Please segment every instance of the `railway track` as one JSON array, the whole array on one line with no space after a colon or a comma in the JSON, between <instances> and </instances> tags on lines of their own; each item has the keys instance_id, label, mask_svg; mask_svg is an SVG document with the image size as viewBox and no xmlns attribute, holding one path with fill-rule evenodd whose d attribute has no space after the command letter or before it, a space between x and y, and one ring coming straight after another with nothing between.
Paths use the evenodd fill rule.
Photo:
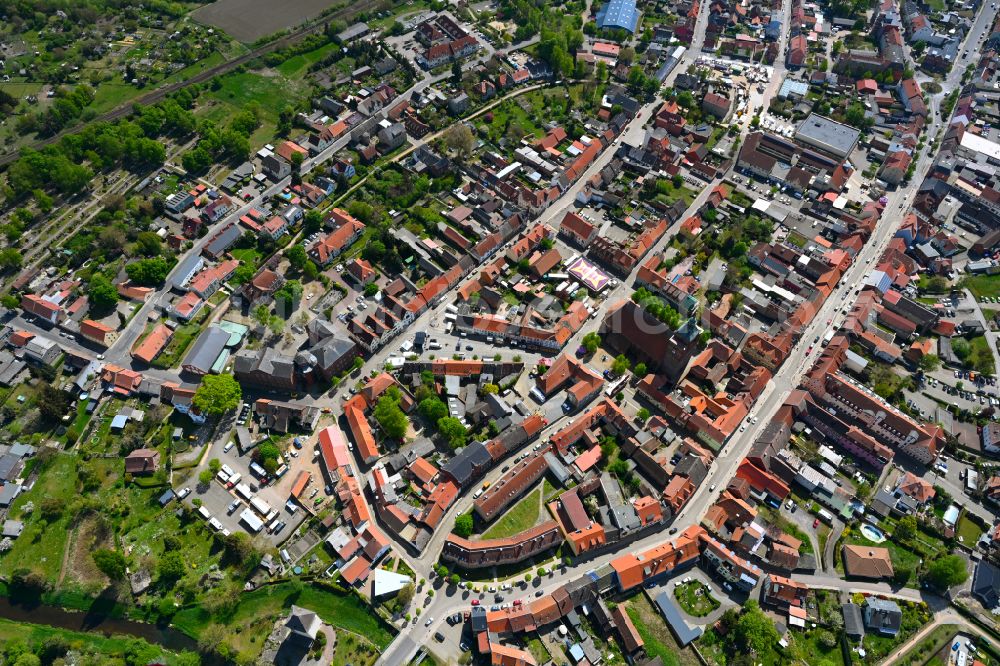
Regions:
<instances>
[{"instance_id":1,"label":"railway track","mask_svg":"<svg viewBox=\"0 0 1000 666\"><path fill-rule=\"evenodd\" d=\"M141 97L129 101L87 122L113 121L129 115L134 105L146 106L160 102L169 95L185 87L210 80L214 77L226 73L260 57L296 42L323 29L326 23L333 20L348 19L374 6L375 0L362 0L342 8L271 42L256 48L247 53L200 72L184 80L165 85ZM38 149L57 141L67 134L80 130L85 124L67 128L56 134L33 142L22 147ZM4 168L18 158L20 150L0 155L0 169Z\"/></svg>"}]
</instances>

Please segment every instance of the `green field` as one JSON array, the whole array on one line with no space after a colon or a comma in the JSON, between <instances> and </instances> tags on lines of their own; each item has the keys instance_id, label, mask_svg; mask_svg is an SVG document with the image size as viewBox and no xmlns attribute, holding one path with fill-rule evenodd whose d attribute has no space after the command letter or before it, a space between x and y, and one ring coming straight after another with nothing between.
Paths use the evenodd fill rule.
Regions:
<instances>
[{"instance_id":1,"label":"green field","mask_svg":"<svg viewBox=\"0 0 1000 666\"><path fill-rule=\"evenodd\" d=\"M31 490L20 495L12 505L9 516L24 522L24 531L13 543L11 550L0 556L0 575L7 579L16 569L25 568L37 571L53 584L58 579L70 529L70 519L65 509L57 516L44 517L40 508L44 500L55 500L65 507L77 494L77 459L74 455L58 454L48 463ZM35 507L30 514L25 515L21 512L29 501Z\"/></svg>"},{"instance_id":2,"label":"green field","mask_svg":"<svg viewBox=\"0 0 1000 666\"><path fill-rule=\"evenodd\" d=\"M521 499L512 507L483 534L483 538L489 539L509 537L524 531L532 527L538 522L542 489L538 488Z\"/></svg>"},{"instance_id":3,"label":"green field","mask_svg":"<svg viewBox=\"0 0 1000 666\"><path fill-rule=\"evenodd\" d=\"M309 67L325 58L331 53L337 50L338 46L332 42L320 48L303 54L292 57L276 67L277 71L283 75L290 78L297 78L302 76L308 72Z\"/></svg>"},{"instance_id":4,"label":"green field","mask_svg":"<svg viewBox=\"0 0 1000 666\"><path fill-rule=\"evenodd\" d=\"M977 300L984 296L995 297L1000 297L1000 275L977 275L965 277L962 281L962 285L970 290Z\"/></svg>"}]
</instances>

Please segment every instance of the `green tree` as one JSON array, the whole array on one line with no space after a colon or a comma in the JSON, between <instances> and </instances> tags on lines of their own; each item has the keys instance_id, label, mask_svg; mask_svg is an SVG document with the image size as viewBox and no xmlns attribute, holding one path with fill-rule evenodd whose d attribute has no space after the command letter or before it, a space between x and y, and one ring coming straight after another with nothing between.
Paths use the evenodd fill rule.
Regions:
<instances>
[{"instance_id":1,"label":"green tree","mask_svg":"<svg viewBox=\"0 0 1000 666\"><path fill-rule=\"evenodd\" d=\"M126 574L126 561L123 555L116 551L108 549L99 549L92 552L92 558L97 568L110 579L114 581L119 581L124 579Z\"/></svg>"},{"instance_id":2,"label":"green tree","mask_svg":"<svg viewBox=\"0 0 1000 666\"><path fill-rule=\"evenodd\" d=\"M159 579L168 582L173 582L181 578L185 570L185 566L181 554L175 551L171 551L163 554L158 562L157 569Z\"/></svg>"},{"instance_id":3,"label":"green tree","mask_svg":"<svg viewBox=\"0 0 1000 666\"><path fill-rule=\"evenodd\" d=\"M448 441L450 446L454 449L465 445L467 437L467 430L460 420L453 417L447 416L437 420L437 427L442 436Z\"/></svg>"},{"instance_id":4,"label":"green tree","mask_svg":"<svg viewBox=\"0 0 1000 666\"><path fill-rule=\"evenodd\" d=\"M650 417L650 413L648 409L642 406L637 413L637 417L641 422L645 423Z\"/></svg>"},{"instance_id":5,"label":"green tree","mask_svg":"<svg viewBox=\"0 0 1000 666\"><path fill-rule=\"evenodd\" d=\"M154 257L142 259L126 265L125 270L130 280L140 285L149 286L155 286L163 284L171 270L172 264L162 257Z\"/></svg>"},{"instance_id":6,"label":"green tree","mask_svg":"<svg viewBox=\"0 0 1000 666\"><path fill-rule=\"evenodd\" d=\"M615 358L611 368L613 373L620 376L630 369L630 362L622 353Z\"/></svg>"},{"instance_id":7,"label":"green tree","mask_svg":"<svg viewBox=\"0 0 1000 666\"><path fill-rule=\"evenodd\" d=\"M474 525L473 516L469 513L463 513L456 517L454 525L453 532L460 537L467 538L473 533Z\"/></svg>"},{"instance_id":8,"label":"green tree","mask_svg":"<svg viewBox=\"0 0 1000 666\"><path fill-rule=\"evenodd\" d=\"M893 535L893 539L900 542L907 542L913 539L917 533L917 522L915 516L905 516L898 521Z\"/></svg>"},{"instance_id":9,"label":"green tree","mask_svg":"<svg viewBox=\"0 0 1000 666\"><path fill-rule=\"evenodd\" d=\"M118 300L118 291L108 278L101 273L94 273L89 281L88 296L90 304L98 311L106 312L113 309Z\"/></svg>"},{"instance_id":10,"label":"green tree","mask_svg":"<svg viewBox=\"0 0 1000 666\"><path fill-rule=\"evenodd\" d=\"M773 648L780 638L774 624L761 610L758 603L753 600L748 600L744 606L742 612L736 622L734 636L739 649L755 654L764 654Z\"/></svg>"},{"instance_id":11,"label":"green tree","mask_svg":"<svg viewBox=\"0 0 1000 666\"><path fill-rule=\"evenodd\" d=\"M213 476L212 470L207 469L203 469L199 474L198 478L199 482L202 486L207 486L211 483Z\"/></svg>"},{"instance_id":12,"label":"green tree","mask_svg":"<svg viewBox=\"0 0 1000 666\"><path fill-rule=\"evenodd\" d=\"M256 269L252 264L246 263L241 263L235 270L231 280L234 284L241 285L245 284L251 281L256 273Z\"/></svg>"},{"instance_id":13,"label":"green tree","mask_svg":"<svg viewBox=\"0 0 1000 666\"><path fill-rule=\"evenodd\" d=\"M294 311L301 298L303 291L301 283L297 280L288 280L282 287L275 291L274 297L276 305L280 312L284 312L286 317L291 315Z\"/></svg>"},{"instance_id":14,"label":"green tree","mask_svg":"<svg viewBox=\"0 0 1000 666\"><path fill-rule=\"evenodd\" d=\"M411 602L415 593L415 588L413 583L408 583L402 587L396 595L396 599L399 603L401 608L406 608Z\"/></svg>"},{"instance_id":15,"label":"green tree","mask_svg":"<svg viewBox=\"0 0 1000 666\"><path fill-rule=\"evenodd\" d=\"M379 398L373 413L375 418L386 435L391 438L402 439L405 435L409 425L409 420L399 405L398 388L394 396L390 394L392 389Z\"/></svg>"},{"instance_id":16,"label":"green tree","mask_svg":"<svg viewBox=\"0 0 1000 666\"><path fill-rule=\"evenodd\" d=\"M300 244L296 244L286 250L285 255L292 267L297 270L302 270L308 260L308 257L304 247Z\"/></svg>"},{"instance_id":17,"label":"green tree","mask_svg":"<svg viewBox=\"0 0 1000 666\"><path fill-rule=\"evenodd\" d=\"M452 125L445 131L445 142L448 148L462 156L466 156L470 154L475 145L475 137L471 129L467 124L459 122Z\"/></svg>"},{"instance_id":18,"label":"green tree","mask_svg":"<svg viewBox=\"0 0 1000 666\"><path fill-rule=\"evenodd\" d=\"M960 555L945 555L933 561L928 568L925 578L929 583L940 590L946 590L962 583L968 578L968 574L965 561Z\"/></svg>"},{"instance_id":19,"label":"green tree","mask_svg":"<svg viewBox=\"0 0 1000 666\"><path fill-rule=\"evenodd\" d=\"M323 215L319 210L311 209L305 215L303 222L303 233L308 236L321 230L322 229L324 220Z\"/></svg>"},{"instance_id":20,"label":"green tree","mask_svg":"<svg viewBox=\"0 0 1000 666\"><path fill-rule=\"evenodd\" d=\"M592 354L600 347L601 341L601 337L595 332L589 332L582 339L582 346L586 349L587 353Z\"/></svg>"},{"instance_id":21,"label":"green tree","mask_svg":"<svg viewBox=\"0 0 1000 666\"><path fill-rule=\"evenodd\" d=\"M449 412L446 404L436 396L431 396L421 401L418 406L418 411L427 421L436 425L440 419L447 417Z\"/></svg>"},{"instance_id":22,"label":"green tree","mask_svg":"<svg viewBox=\"0 0 1000 666\"><path fill-rule=\"evenodd\" d=\"M15 270L20 268L23 264L23 257L20 251L14 248L6 248L0 251L0 269L7 270Z\"/></svg>"},{"instance_id":23,"label":"green tree","mask_svg":"<svg viewBox=\"0 0 1000 666\"><path fill-rule=\"evenodd\" d=\"M926 372L930 372L938 369L941 365L941 359L935 354L924 354L919 361L919 367Z\"/></svg>"},{"instance_id":24,"label":"green tree","mask_svg":"<svg viewBox=\"0 0 1000 666\"><path fill-rule=\"evenodd\" d=\"M634 367L633 372L636 377L643 378L647 373L647 366L644 362L640 362Z\"/></svg>"},{"instance_id":25,"label":"green tree","mask_svg":"<svg viewBox=\"0 0 1000 666\"><path fill-rule=\"evenodd\" d=\"M162 244L159 237L153 232L145 231L139 233L136 238L135 247L135 252L148 257L159 255L162 250Z\"/></svg>"},{"instance_id":26,"label":"green tree","mask_svg":"<svg viewBox=\"0 0 1000 666\"><path fill-rule=\"evenodd\" d=\"M206 375L202 380L193 397L193 404L203 414L211 416L219 416L229 411L237 408L242 397L242 392L240 384L232 375L222 374L218 375Z\"/></svg>"},{"instance_id":27,"label":"green tree","mask_svg":"<svg viewBox=\"0 0 1000 666\"><path fill-rule=\"evenodd\" d=\"M379 291L379 286L373 282L365 285L363 292L366 297L372 297L376 295Z\"/></svg>"}]
</instances>

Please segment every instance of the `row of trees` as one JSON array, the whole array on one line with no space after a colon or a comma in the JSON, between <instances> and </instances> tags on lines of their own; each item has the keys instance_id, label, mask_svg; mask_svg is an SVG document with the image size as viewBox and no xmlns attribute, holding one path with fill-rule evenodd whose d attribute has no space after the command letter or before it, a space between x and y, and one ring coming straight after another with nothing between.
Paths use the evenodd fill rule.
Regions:
<instances>
[{"instance_id":1,"label":"row of trees","mask_svg":"<svg viewBox=\"0 0 1000 666\"><path fill-rule=\"evenodd\" d=\"M36 192L54 191L65 195L73 195L84 191L95 172L120 167L140 172L163 163L166 154L161 137L183 137L194 131L196 124L191 108L197 93L188 89L183 89L157 105L135 108L131 119L114 122L94 123L61 138L59 142L39 150L26 148L7 171L7 195L21 199Z\"/></svg>"}]
</instances>

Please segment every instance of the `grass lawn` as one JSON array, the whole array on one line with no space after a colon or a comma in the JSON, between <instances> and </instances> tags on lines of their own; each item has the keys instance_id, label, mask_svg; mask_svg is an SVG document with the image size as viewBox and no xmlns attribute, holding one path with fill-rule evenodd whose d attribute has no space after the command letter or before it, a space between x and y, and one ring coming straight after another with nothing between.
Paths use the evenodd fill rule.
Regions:
<instances>
[{"instance_id":1,"label":"grass lawn","mask_svg":"<svg viewBox=\"0 0 1000 666\"><path fill-rule=\"evenodd\" d=\"M626 611L644 642L644 649L649 657L654 658L658 656L662 659L664 666L692 666L700 663L692 650L680 647L659 612L643 593L638 593L627 601Z\"/></svg>"},{"instance_id":2,"label":"grass lawn","mask_svg":"<svg viewBox=\"0 0 1000 666\"><path fill-rule=\"evenodd\" d=\"M77 495L77 457L69 454L58 454L47 465L30 491L21 494L14 502L8 516L24 522L24 531L14 542L12 548L0 557L0 574L7 579L15 569L27 568L42 574L48 581L55 583L58 579L70 529L69 522L64 506ZM42 517L41 502L47 499L57 499L63 510L60 515L46 519ZM31 501L35 509L29 514L23 514L23 507Z\"/></svg>"},{"instance_id":3,"label":"grass lawn","mask_svg":"<svg viewBox=\"0 0 1000 666\"><path fill-rule=\"evenodd\" d=\"M543 489L542 489L544 500L546 503L563 492L562 488L557 487L552 484L547 477L543 477Z\"/></svg>"},{"instance_id":4,"label":"grass lawn","mask_svg":"<svg viewBox=\"0 0 1000 666\"><path fill-rule=\"evenodd\" d=\"M249 248L235 248L230 251L234 259L251 265L255 267L259 266L262 259L262 253L255 247Z\"/></svg>"},{"instance_id":5,"label":"grass lawn","mask_svg":"<svg viewBox=\"0 0 1000 666\"><path fill-rule=\"evenodd\" d=\"M720 606L720 602L711 596L709 588L703 583L699 581L692 581L685 584L679 585L674 588L674 595L682 609L694 617L705 617Z\"/></svg>"},{"instance_id":6,"label":"grass lawn","mask_svg":"<svg viewBox=\"0 0 1000 666\"><path fill-rule=\"evenodd\" d=\"M1000 297L1000 275L976 275L965 277L962 282L962 285L969 289L977 299L985 296L996 297Z\"/></svg>"},{"instance_id":7,"label":"grass lawn","mask_svg":"<svg viewBox=\"0 0 1000 666\"><path fill-rule=\"evenodd\" d=\"M31 648L52 639L60 639L77 651L91 654L102 658L98 663L115 658L122 658L128 649L139 643L145 643L143 654L147 653L159 662L169 665L177 662L177 655L166 651L158 646L151 645L137 638L113 635L109 637L96 632L77 632L45 625L25 623L0 618L0 645L18 639L26 641Z\"/></svg>"},{"instance_id":8,"label":"grass lawn","mask_svg":"<svg viewBox=\"0 0 1000 666\"><path fill-rule=\"evenodd\" d=\"M980 336L969 339L971 354L969 360L977 371L989 374L995 374L995 360L991 349L985 336Z\"/></svg>"},{"instance_id":9,"label":"grass lawn","mask_svg":"<svg viewBox=\"0 0 1000 666\"><path fill-rule=\"evenodd\" d=\"M696 195L696 192L683 185L676 187L670 179L661 179L657 181L654 199L659 202L667 206L671 205L678 200L682 200L686 206L690 206Z\"/></svg>"},{"instance_id":10,"label":"grass lawn","mask_svg":"<svg viewBox=\"0 0 1000 666\"><path fill-rule=\"evenodd\" d=\"M541 640L537 635L533 635L531 638L526 640L526 647L538 664L544 664L550 662L551 656Z\"/></svg>"},{"instance_id":11,"label":"grass lawn","mask_svg":"<svg viewBox=\"0 0 1000 666\"><path fill-rule=\"evenodd\" d=\"M487 530L483 533L482 537L488 539L510 537L532 527L538 522L542 489L538 488L521 499Z\"/></svg>"},{"instance_id":12,"label":"grass lawn","mask_svg":"<svg viewBox=\"0 0 1000 666\"><path fill-rule=\"evenodd\" d=\"M842 618L841 606L837 592L826 590L816 590L816 599L819 616L821 621L828 624L839 622Z\"/></svg>"},{"instance_id":13,"label":"grass lawn","mask_svg":"<svg viewBox=\"0 0 1000 666\"><path fill-rule=\"evenodd\" d=\"M963 515L956 526L958 536L962 538L962 542L972 548L983 534L983 529L965 515Z\"/></svg>"},{"instance_id":14,"label":"grass lawn","mask_svg":"<svg viewBox=\"0 0 1000 666\"><path fill-rule=\"evenodd\" d=\"M145 93L146 89L141 89L135 86L123 83L117 83L105 82L97 86L93 102L87 108L98 114L111 110L140 95Z\"/></svg>"},{"instance_id":15,"label":"grass lawn","mask_svg":"<svg viewBox=\"0 0 1000 666\"><path fill-rule=\"evenodd\" d=\"M791 632L793 639L790 643L789 648L792 658L799 663L810 664L819 664L840 666L844 665L843 653L840 646L839 635L835 632L820 627L803 632L795 631ZM825 635L833 637L836 641L834 647L828 648L821 643L820 638Z\"/></svg>"},{"instance_id":16,"label":"grass lawn","mask_svg":"<svg viewBox=\"0 0 1000 666\"><path fill-rule=\"evenodd\" d=\"M896 661L899 666L923 666L931 656L948 646L952 639L960 629L960 625L942 625L935 628L924 638Z\"/></svg>"},{"instance_id":17,"label":"grass lawn","mask_svg":"<svg viewBox=\"0 0 1000 666\"><path fill-rule=\"evenodd\" d=\"M338 632L336 646L332 662L333 666L372 666L381 654L372 644L363 638L348 632Z\"/></svg>"},{"instance_id":18,"label":"grass lawn","mask_svg":"<svg viewBox=\"0 0 1000 666\"><path fill-rule=\"evenodd\" d=\"M234 631L233 636L247 634L249 629L256 627L263 621L269 629L272 620L286 613L292 603L313 610L327 623L336 628L346 630L367 638L380 650L384 650L393 638L388 627L374 614L368 606L352 593L335 591L331 588L316 585L306 586L290 583L275 584L242 595L234 611L226 617L214 617L203 606L193 606L182 609L174 616L173 625L190 636L197 637L210 623L217 622Z\"/></svg>"},{"instance_id":19,"label":"grass lawn","mask_svg":"<svg viewBox=\"0 0 1000 666\"><path fill-rule=\"evenodd\" d=\"M485 115L478 118L476 123L487 130L489 139L495 143L513 127L518 128L526 135L531 135L541 139L545 133L532 116L520 106L516 97L515 99L507 100L498 105L489 112L493 118L492 122L486 122Z\"/></svg>"},{"instance_id":20,"label":"grass lawn","mask_svg":"<svg viewBox=\"0 0 1000 666\"><path fill-rule=\"evenodd\" d=\"M278 65L276 69L283 75L290 78L299 78L306 74L310 66L322 60L339 47L333 43L329 43L315 50L295 56Z\"/></svg>"}]
</instances>

